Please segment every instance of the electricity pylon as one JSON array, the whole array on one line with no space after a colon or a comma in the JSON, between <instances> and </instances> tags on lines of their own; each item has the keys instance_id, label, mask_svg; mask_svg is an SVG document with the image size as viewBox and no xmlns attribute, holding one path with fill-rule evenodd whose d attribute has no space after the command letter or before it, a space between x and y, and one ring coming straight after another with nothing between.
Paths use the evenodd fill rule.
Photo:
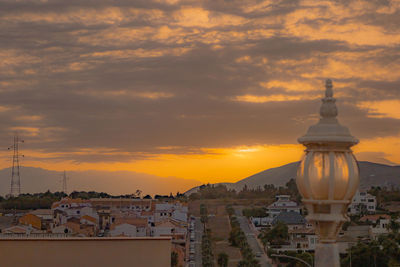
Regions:
<instances>
[{"instance_id":1,"label":"electricity pylon","mask_svg":"<svg viewBox=\"0 0 400 267\"><path fill-rule=\"evenodd\" d=\"M17 133L14 135L13 152L12 172L11 179L10 196L17 196L21 194L21 181L20 175L19 154L19 143L24 143L24 140L20 139Z\"/></svg>"}]
</instances>

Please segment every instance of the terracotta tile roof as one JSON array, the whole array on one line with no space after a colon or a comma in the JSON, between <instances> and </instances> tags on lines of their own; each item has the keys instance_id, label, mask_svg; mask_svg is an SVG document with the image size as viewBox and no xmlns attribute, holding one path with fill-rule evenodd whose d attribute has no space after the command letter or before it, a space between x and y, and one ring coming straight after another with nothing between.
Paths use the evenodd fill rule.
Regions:
<instances>
[{"instance_id":1,"label":"terracotta tile roof","mask_svg":"<svg viewBox=\"0 0 400 267\"><path fill-rule=\"evenodd\" d=\"M113 224L113 225L128 224L134 225L137 227L145 227L149 224L148 223L147 219L143 218L116 218L114 223Z\"/></svg>"},{"instance_id":2,"label":"terracotta tile roof","mask_svg":"<svg viewBox=\"0 0 400 267\"><path fill-rule=\"evenodd\" d=\"M31 214L38 215L53 215L53 211L50 209L37 209L35 210L30 212Z\"/></svg>"},{"instance_id":3,"label":"terracotta tile roof","mask_svg":"<svg viewBox=\"0 0 400 267\"><path fill-rule=\"evenodd\" d=\"M80 218L83 219L90 221L94 223L97 223L97 219L93 217L88 215L85 215Z\"/></svg>"},{"instance_id":4,"label":"terracotta tile roof","mask_svg":"<svg viewBox=\"0 0 400 267\"><path fill-rule=\"evenodd\" d=\"M381 218L386 219L391 219L391 216L386 214L375 214L371 215L366 215L361 218L360 217L360 221L364 221L362 222L369 221L374 222Z\"/></svg>"}]
</instances>

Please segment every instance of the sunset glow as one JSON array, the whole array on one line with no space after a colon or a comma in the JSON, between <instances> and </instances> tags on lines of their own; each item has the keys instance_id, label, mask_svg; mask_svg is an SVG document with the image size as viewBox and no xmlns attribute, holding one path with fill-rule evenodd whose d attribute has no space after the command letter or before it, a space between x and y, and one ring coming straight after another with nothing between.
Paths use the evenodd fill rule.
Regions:
<instances>
[{"instance_id":1,"label":"sunset glow","mask_svg":"<svg viewBox=\"0 0 400 267\"><path fill-rule=\"evenodd\" d=\"M396 165L400 164L400 32L398 25L399 2L393 1L300 1L296 3L282 1L148 1L139 3L100 1L97 6L76 2L71 3L39 1L24 1L0 3L0 11L2 35L0 45L0 100L1 136L0 167L6 168L11 166L10 146L16 131L26 142L21 145L22 165L60 171L73 170L129 171L160 176L197 180L201 183L213 182L234 182L263 170L300 160L303 150L296 140L316 121L325 79L333 79L340 120L361 142L354 149L358 159Z\"/></svg>"}]
</instances>

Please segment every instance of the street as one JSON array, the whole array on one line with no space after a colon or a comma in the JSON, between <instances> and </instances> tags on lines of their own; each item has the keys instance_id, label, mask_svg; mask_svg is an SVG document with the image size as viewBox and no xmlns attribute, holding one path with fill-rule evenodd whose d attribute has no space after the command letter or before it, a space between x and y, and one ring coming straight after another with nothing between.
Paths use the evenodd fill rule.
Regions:
<instances>
[{"instance_id":1,"label":"street","mask_svg":"<svg viewBox=\"0 0 400 267\"><path fill-rule=\"evenodd\" d=\"M257 253L261 253L262 257L257 257L262 267L270 267L272 266L268 263L267 256L264 252L263 249L258 242L253 232L250 228L248 221L246 217L242 216L241 211L242 210L235 209L235 213L238 220L241 228L245 234L248 242L255 255L257 255Z\"/></svg>"}]
</instances>

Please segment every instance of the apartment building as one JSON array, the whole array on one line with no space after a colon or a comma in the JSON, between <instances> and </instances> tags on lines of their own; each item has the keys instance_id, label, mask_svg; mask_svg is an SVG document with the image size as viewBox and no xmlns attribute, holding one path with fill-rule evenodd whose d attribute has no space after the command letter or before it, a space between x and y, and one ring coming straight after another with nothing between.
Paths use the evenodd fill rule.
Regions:
<instances>
[{"instance_id":1,"label":"apartment building","mask_svg":"<svg viewBox=\"0 0 400 267\"><path fill-rule=\"evenodd\" d=\"M357 191L355 195L352 200L351 204L349 205L348 212L351 215L368 214L372 214L376 212L376 208L377 204L376 197L366 192L363 192Z\"/></svg>"}]
</instances>

